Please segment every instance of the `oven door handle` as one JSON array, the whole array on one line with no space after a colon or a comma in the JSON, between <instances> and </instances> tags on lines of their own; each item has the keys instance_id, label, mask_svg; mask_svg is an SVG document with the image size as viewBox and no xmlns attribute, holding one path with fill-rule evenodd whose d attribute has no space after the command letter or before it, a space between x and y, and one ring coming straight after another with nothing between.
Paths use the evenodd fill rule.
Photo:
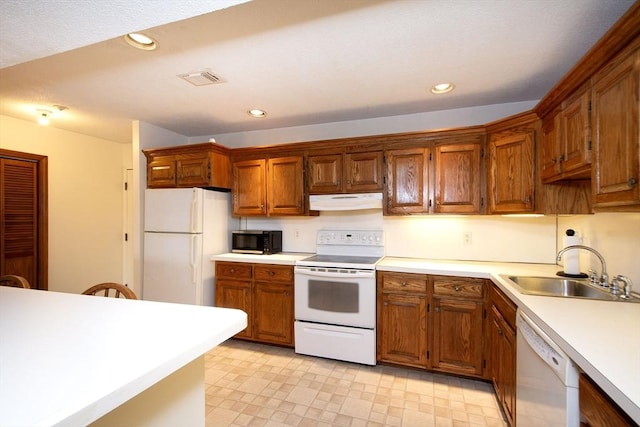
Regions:
<instances>
[{"instance_id":1,"label":"oven door handle","mask_svg":"<svg viewBox=\"0 0 640 427\"><path fill-rule=\"evenodd\" d=\"M313 277L332 278L375 278L375 270L366 271L362 270L358 270L352 273L326 272L328 271L314 271L307 269L303 267L295 267L294 271L296 275L301 275Z\"/></svg>"}]
</instances>

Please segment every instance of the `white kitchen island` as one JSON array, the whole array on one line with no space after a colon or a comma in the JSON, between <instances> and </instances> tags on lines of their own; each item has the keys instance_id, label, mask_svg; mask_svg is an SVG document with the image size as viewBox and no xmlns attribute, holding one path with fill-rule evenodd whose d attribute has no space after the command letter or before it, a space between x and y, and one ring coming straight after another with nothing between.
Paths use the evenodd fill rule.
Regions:
<instances>
[{"instance_id":1,"label":"white kitchen island","mask_svg":"<svg viewBox=\"0 0 640 427\"><path fill-rule=\"evenodd\" d=\"M150 426L205 426L204 353L245 328L247 324L246 313L240 310L99 297L4 287L0 287L0 426L58 426L105 425Z\"/></svg>"}]
</instances>

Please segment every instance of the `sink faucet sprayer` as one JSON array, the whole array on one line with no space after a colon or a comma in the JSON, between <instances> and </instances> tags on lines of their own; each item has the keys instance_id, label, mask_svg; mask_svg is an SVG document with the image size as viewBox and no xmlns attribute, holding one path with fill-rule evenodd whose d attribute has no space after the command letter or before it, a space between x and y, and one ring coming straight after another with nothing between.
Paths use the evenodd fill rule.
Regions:
<instances>
[{"instance_id":1,"label":"sink faucet sprayer","mask_svg":"<svg viewBox=\"0 0 640 427\"><path fill-rule=\"evenodd\" d=\"M599 252L592 248L584 245L572 245L564 248L559 251L557 255L556 261L560 262L563 254L569 250L576 249L582 249L591 252L598 257L602 265L602 272L600 276L599 283L601 287L607 288L610 286L608 280L608 275L606 269L606 264L603 256Z\"/></svg>"}]
</instances>

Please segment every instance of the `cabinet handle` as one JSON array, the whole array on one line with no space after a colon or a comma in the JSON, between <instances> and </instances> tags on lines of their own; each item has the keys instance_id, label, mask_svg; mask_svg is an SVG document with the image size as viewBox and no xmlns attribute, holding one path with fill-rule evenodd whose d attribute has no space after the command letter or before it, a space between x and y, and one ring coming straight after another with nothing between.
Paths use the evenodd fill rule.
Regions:
<instances>
[{"instance_id":1,"label":"cabinet handle","mask_svg":"<svg viewBox=\"0 0 640 427\"><path fill-rule=\"evenodd\" d=\"M457 292L460 292L461 291L461 287L459 286L454 286L454 290Z\"/></svg>"},{"instance_id":2,"label":"cabinet handle","mask_svg":"<svg viewBox=\"0 0 640 427\"><path fill-rule=\"evenodd\" d=\"M564 155L561 155L559 158L559 162L563 162L565 160Z\"/></svg>"},{"instance_id":3,"label":"cabinet handle","mask_svg":"<svg viewBox=\"0 0 640 427\"><path fill-rule=\"evenodd\" d=\"M636 179L635 178L631 178L628 180L628 184L630 187L634 187L638 183Z\"/></svg>"},{"instance_id":4,"label":"cabinet handle","mask_svg":"<svg viewBox=\"0 0 640 427\"><path fill-rule=\"evenodd\" d=\"M406 287L408 285L406 281L403 281L401 284L402 287Z\"/></svg>"},{"instance_id":5,"label":"cabinet handle","mask_svg":"<svg viewBox=\"0 0 640 427\"><path fill-rule=\"evenodd\" d=\"M555 165L557 163L557 159L555 157L551 159L552 163Z\"/></svg>"},{"instance_id":6,"label":"cabinet handle","mask_svg":"<svg viewBox=\"0 0 640 427\"><path fill-rule=\"evenodd\" d=\"M435 307L435 312L440 312L440 307Z\"/></svg>"},{"instance_id":7,"label":"cabinet handle","mask_svg":"<svg viewBox=\"0 0 640 427\"><path fill-rule=\"evenodd\" d=\"M230 273L235 273L235 269L233 267L231 270L230 268Z\"/></svg>"},{"instance_id":8,"label":"cabinet handle","mask_svg":"<svg viewBox=\"0 0 640 427\"><path fill-rule=\"evenodd\" d=\"M269 271L269 275L272 276L276 275L275 274L275 272L273 271Z\"/></svg>"}]
</instances>

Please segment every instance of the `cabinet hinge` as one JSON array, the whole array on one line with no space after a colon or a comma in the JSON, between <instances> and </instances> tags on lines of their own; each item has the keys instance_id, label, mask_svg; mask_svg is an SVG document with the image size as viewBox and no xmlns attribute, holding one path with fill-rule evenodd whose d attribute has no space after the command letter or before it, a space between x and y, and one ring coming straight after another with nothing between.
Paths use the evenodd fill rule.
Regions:
<instances>
[{"instance_id":1,"label":"cabinet hinge","mask_svg":"<svg viewBox=\"0 0 640 427\"><path fill-rule=\"evenodd\" d=\"M485 309L483 309L483 318L486 319L487 317L487 310Z\"/></svg>"},{"instance_id":2,"label":"cabinet hinge","mask_svg":"<svg viewBox=\"0 0 640 427\"><path fill-rule=\"evenodd\" d=\"M432 205L432 201L433 200L429 199L429 203L428 206L431 207Z\"/></svg>"},{"instance_id":3,"label":"cabinet hinge","mask_svg":"<svg viewBox=\"0 0 640 427\"><path fill-rule=\"evenodd\" d=\"M592 140L589 140L588 145L588 150L591 151L592 149Z\"/></svg>"},{"instance_id":4,"label":"cabinet hinge","mask_svg":"<svg viewBox=\"0 0 640 427\"><path fill-rule=\"evenodd\" d=\"M588 111L591 112L592 110L592 101L590 100L588 104Z\"/></svg>"},{"instance_id":5,"label":"cabinet hinge","mask_svg":"<svg viewBox=\"0 0 640 427\"><path fill-rule=\"evenodd\" d=\"M383 176L383 184L386 184L386 176Z\"/></svg>"},{"instance_id":6,"label":"cabinet hinge","mask_svg":"<svg viewBox=\"0 0 640 427\"><path fill-rule=\"evenodd\" d=\"M124 191L128 191L128 182L125 182L124 185Z\"/></svg>"},{"instance_id":7,"label":"cabinet hinge","mask_svg":"<svg viewBox=\"0 0 640 427\"><path fill-rule=\"evenodd\" d=\"M128 241L128 233L126 233L125 232L124 237L125 242Z\"/></svg>"},{"instance_id":8,"label":"cabinet hinge","mask_svg":"<svg viewBox=\"0 0 640 427\"><path fill-rule=\"evenodd\" d=\"M487 363L486 359L483 359L483 368L486 368L487 367Z\"/></svg>"},{"instance_id":9,"label":"cabinet hinge","mask_svg":"<svg viewBox=\"0 0 640 427\"><path fill-rule=\"evenodd\" d=\"M427 312L430 312L430 304L427 304Z\"/></svg>"},{"instance_id":10,"label":"cabinet hinge","mask_svg":"<svg viewBox=\"0 0 640 427\"><path fill-rule=\"evenodd\" d=\"M429 156L429 161L432 161L432 154L430 151Z\"/></svg>"},{"instance_id":11,"label":"cabinet hinge","mask_svg":"<svg viewBox=\"0 0 640 427\"><path fill-rule=\"evenodd\" d=\"M431 359L430 358L430 352L431 351L427 350L426 355L427 360Z\"/></svg>"},{"instance_id":12,"label":"cabinet hinge","mask_svg":"<svg viewBox=\"0 0 640 427\"><path fill-rule=\"evenodd\" d=\"M484 159L485 155L485 150L483 147L481 150L481 159Z\"/></svg>"},{"instance_id":13,"label":"cabinet hinge","mask_svg":"<svg viewBox=\"0 0 640 427\"><path fill-rule=\"evenodd\" d=\"M484 197L481 197L480 203L481 207L484 207Z\"/></svg>"}]
</instances>

